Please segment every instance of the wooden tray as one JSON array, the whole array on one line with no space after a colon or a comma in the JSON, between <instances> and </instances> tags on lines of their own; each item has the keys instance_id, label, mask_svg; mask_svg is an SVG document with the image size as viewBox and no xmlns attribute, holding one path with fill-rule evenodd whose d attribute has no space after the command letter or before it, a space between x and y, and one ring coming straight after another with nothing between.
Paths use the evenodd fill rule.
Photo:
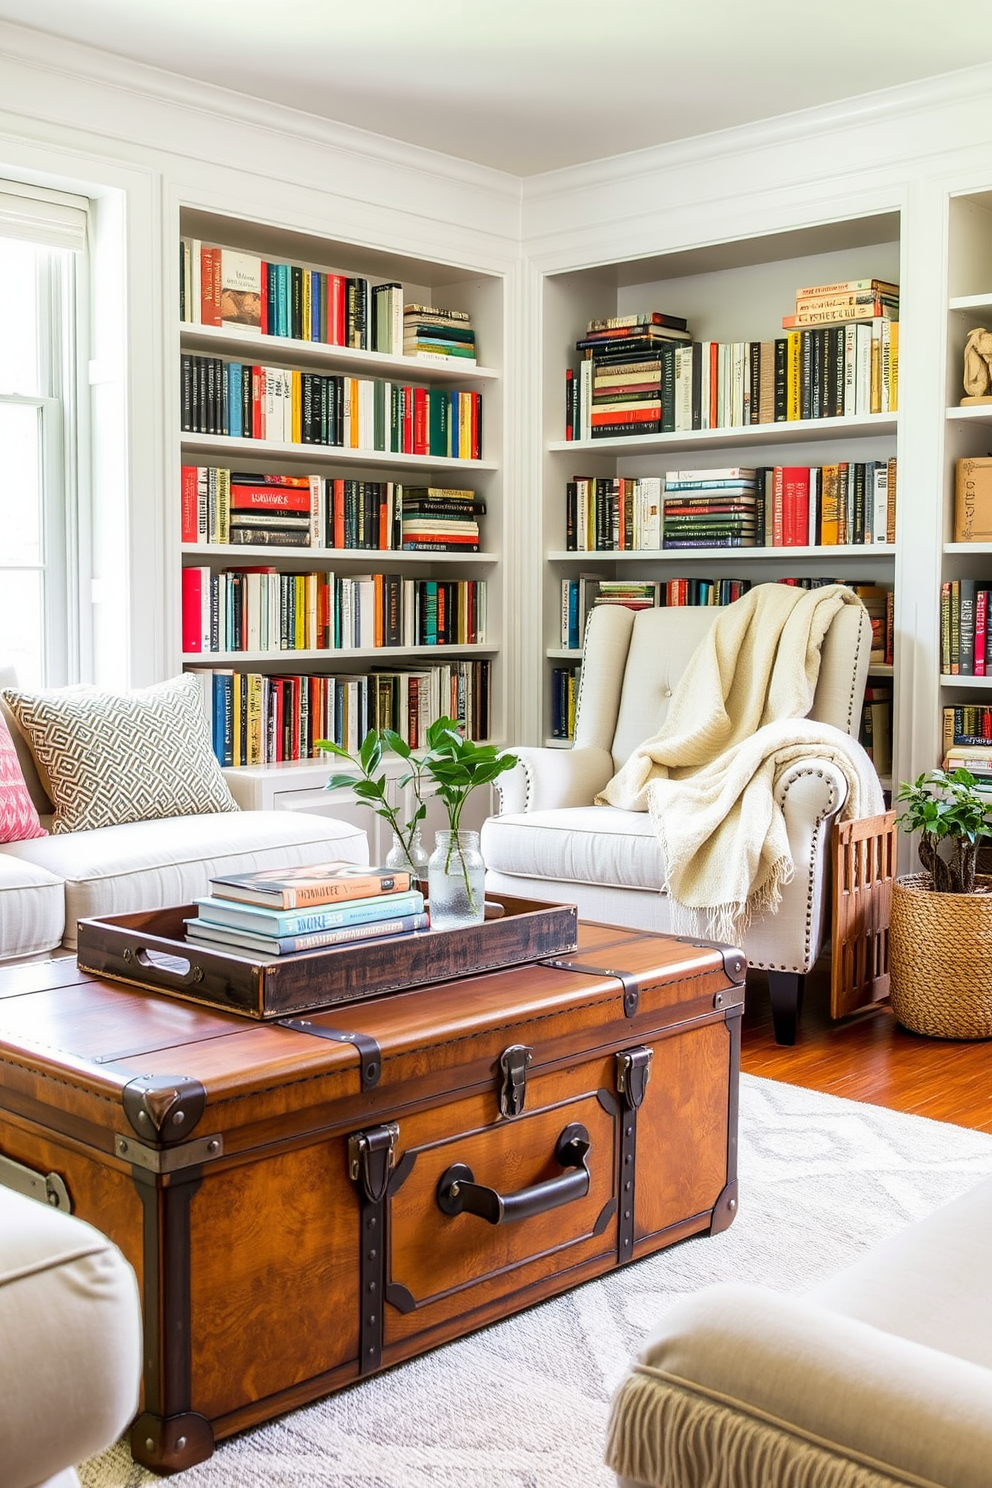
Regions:
<instances>
[{"instance_id":1,"label":"wooden tray","mask_svg":"<svg viewBox=\"0 0 992 1488\"><path fill-rule=\"evenodd\" d=\"M86 971L187 1000L225 1009L253 1019L273 1019L538 960L576 950L577 942L577 907L492 895L488 897L485 923L451 931L421 931L366 944L349 944L272 958L200 946L185 939L184 920L196 914L194 905L79 921L77 963Z\"/></svg>"}]
</instances>

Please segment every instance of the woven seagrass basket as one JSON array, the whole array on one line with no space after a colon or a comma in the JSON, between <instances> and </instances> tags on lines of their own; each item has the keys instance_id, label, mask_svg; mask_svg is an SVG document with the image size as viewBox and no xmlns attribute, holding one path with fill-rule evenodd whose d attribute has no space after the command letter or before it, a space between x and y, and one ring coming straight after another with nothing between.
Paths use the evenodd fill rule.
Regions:
<instances>
[{"instance_id":1,"label":"woven seagrass basket","mask_svg":"<svg viewBox=\"0 0 992 1488\"><path fill-rule=\"evenodd\" d=\"M955 894L933 892L929 874L922 873L894 879L889 936L890 1000L899 1023L915 1032L937 1038L958 1039L992 1039L992 877L979 875L975 885L989 889L989 893Z\"/></svg>"}]
</instances>

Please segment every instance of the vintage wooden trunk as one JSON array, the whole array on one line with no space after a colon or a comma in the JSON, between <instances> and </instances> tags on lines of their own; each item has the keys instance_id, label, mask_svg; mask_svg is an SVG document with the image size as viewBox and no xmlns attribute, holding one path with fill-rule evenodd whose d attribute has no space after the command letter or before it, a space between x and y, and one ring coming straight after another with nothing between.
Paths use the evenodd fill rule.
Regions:
<instances>
[{"instance_id":1,"label":"vintage wooden trunk","mask_svg":"<svg viewBox=\"0 0 992 1488\"><path fill-rule=\"evenodd\" d=\"M142 1410L130 1434L134 1458L162 1472L177 1471L209 1456L218 1439L692 1234L723 1229L736 1213L737 1078L745 960L740 952L603 926L580 925L578 950L568 955L266 1024L94 977L64 960L0 972L0 1181L41 1191L110 1234L134 1266L143 1295L146 1349Z\"/></svg>"}]
</instances>

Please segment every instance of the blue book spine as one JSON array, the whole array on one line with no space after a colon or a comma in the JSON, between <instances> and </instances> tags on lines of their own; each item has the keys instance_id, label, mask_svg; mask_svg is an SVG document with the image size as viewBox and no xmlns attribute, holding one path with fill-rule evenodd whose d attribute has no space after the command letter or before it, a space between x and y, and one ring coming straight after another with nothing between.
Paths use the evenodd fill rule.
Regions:
<instances>
[{"instance_id":1,"label":"blue book spine","mask_svg":"<svg viewBox=\"0 0 992 1488\"><path fill-rule=\"evenodd\" d=\"M186 920L189 937L203 947L209 943L214 949L228 947L234 951L240 950L249 954L280 955L352 943L363 943L372 939L385 939L429 927L429 917L426 911L371 923L340 927L293 936L277 938L253 935L240 929L214 926L199 919Z\"/></svg>"},{"instance_id":2,"label":"blue book spine","mask_svg":"<svg viewBox=\"0 0 992 1488\"><path fill-rule=\"evenodd\" d=\"M568 601L568 649L578 649L581 643L579 635L578 601L579 597L579 585L578 580L569 580Z\"/></svg>"},{"instance_id":3,"label":"blue book spine","mask_svg":"<svg viewBox=\"0 0 992 1488\"><path fill-rule=\"evenodd\" d=\"M310 271L311 293L311 324L310 339L318 343L321 339L321 299L325 283L324 276L317 271Z\"/></svg>"},{"instance_id":4,"label":"blue book spine","mask_svg":"<svg viewBox=\"0 0 992 1488\"><path fill-rule=\"evenodd\" d=\"M228 383L228 432L233 437L242 437L243 432L242 415L242 363L232 362L227 365Z\"/></svg>"},{"instance_id":5,"label":"blue book spine","mask_svg":"<svg viewBox=\"0 0 992 1488\"><path fill-rule=\"evenodd\" d=\"M266 264L267 312L267 334L272 335L277 334L278 316L278 266L274 264Z\"/></svg>"},{"instance_id":6,"label":"blue book spine","mask_svg":"<svg viewBox=\"0 0 992 1488\"><path fill-rule=\"evenodd\" d=\"M389 918L421 913L425 910L423 896L419 891L411 890L405 893L387 896L381 895L303 911L274 911L211 897L196 899L200 920L214 925L246 930L251 933L276 939L352 925L360 925Z\"/></svg>"},{"instance_id":7,"label":"blue book spine","mask_svg":"<svg viewBox=\"0 0 992 1488\"><path fill-rule=\"evenodd\" d=\"M278 293L277 298L277 334L286 337L290 335L291 324L290 317L290 277L289 266L281 263L277 268Z\"/></svg>"}]
</instances>

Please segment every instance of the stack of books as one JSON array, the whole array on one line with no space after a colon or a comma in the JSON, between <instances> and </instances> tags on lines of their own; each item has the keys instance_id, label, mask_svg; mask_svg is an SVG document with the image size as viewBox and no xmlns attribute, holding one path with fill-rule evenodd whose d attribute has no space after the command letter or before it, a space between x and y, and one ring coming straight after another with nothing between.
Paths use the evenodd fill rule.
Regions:
<instances>
[{"instance_id":1,"label":"stack of books","mask_svg":"<svg viewBox=\"0 0 992 1488\"><path fill-rule=\"evenodd\" d=\"M804 287L797 291L795 313L783 318L783 329L798 329L810 326L853 323L881 318L899 321L899 286L875 278L863 278L843 282Z\"/></svg>"},{"instance_id":2,"label":"stack of books","mask_svg":"<svg viewBox=\"0 0 992 1488\"><path fill-rule=\"evenodd\" d=\"M799 360L799 417L818 417L896 411L898 400L899 286L879 279L864 278L800 288L796 294L795 313L783 317L782 328L790 333L789 356Z\"/></svg>"},{"instance_id":3,"label":"stack of books","mask_svg":"<svg viewBox=\"0 0 992 1488\"><path fill-rule=\"evenodd\" d=\"M423 360L435 361L456 358L464 364L474 364L476 360L475 336L469 313L410 303L403 309L403 354Z\"/></svg>"},{"instance_id":4,"label":"stack of books","mask_svg":"<svg viewBox=\"0 0 992 1488\"><path fill-rule=\"evenodd\" d=\"M485 513L485 502L476 499L475 491L432 487L404 486L402 490L401 515L401 543L404 550L470 553L479 551L479 516Z\"/></svg>"},{"instance_id":5,"label":"stack of books","mask_svg":"<svg viewBox=\"0 0 992 1488\"><path fill-rule=\"evenodd\" d=\"M663 548L751 547L760 544L758 515L759 499L755 468L734 467L724 469L671 471L666 473L663 518Z\"/></svg>"},{"instance_id":6,"label":"stack of books","mask_svg":"<svg viewBox=\"0 0 992 1488\"><path fill-rule=\"evenodd\" d=\"M575 343L582 356L578 376L570 369L566 376L566 437L584 439L660 433L663 427L663 401L670 400L669 387L673 388L678 356L687 357L691 372L692 338L684 318L657 311L591 320L584 337Z\"/></svg>"},{"instance_id":7,"label":"stack of books","mask_svg":"<svg viewBox=\"0 0 992 1488\"><path fill-rule=\"evenodd\" d=\"M594 607L606 605L620 605L635 610L657 607L659 603L659 581L618 580L601 580L593 602Z\"/></svg>"},{"instance_id":8,"label":"stack of books","mask_svg":"<svg viewBox=\"0 0 992 1488\"><path fill-rule=\"evenodd\" d=\"M187 940L205 947L230 949L268 957L413 933L429 926L422 893L411 886L411 874L377 867L366 868L335 861L322 864L257 871L210 879L211 896L196 900L197 917L186 921Z\"/></svg>"}]
</instances>

